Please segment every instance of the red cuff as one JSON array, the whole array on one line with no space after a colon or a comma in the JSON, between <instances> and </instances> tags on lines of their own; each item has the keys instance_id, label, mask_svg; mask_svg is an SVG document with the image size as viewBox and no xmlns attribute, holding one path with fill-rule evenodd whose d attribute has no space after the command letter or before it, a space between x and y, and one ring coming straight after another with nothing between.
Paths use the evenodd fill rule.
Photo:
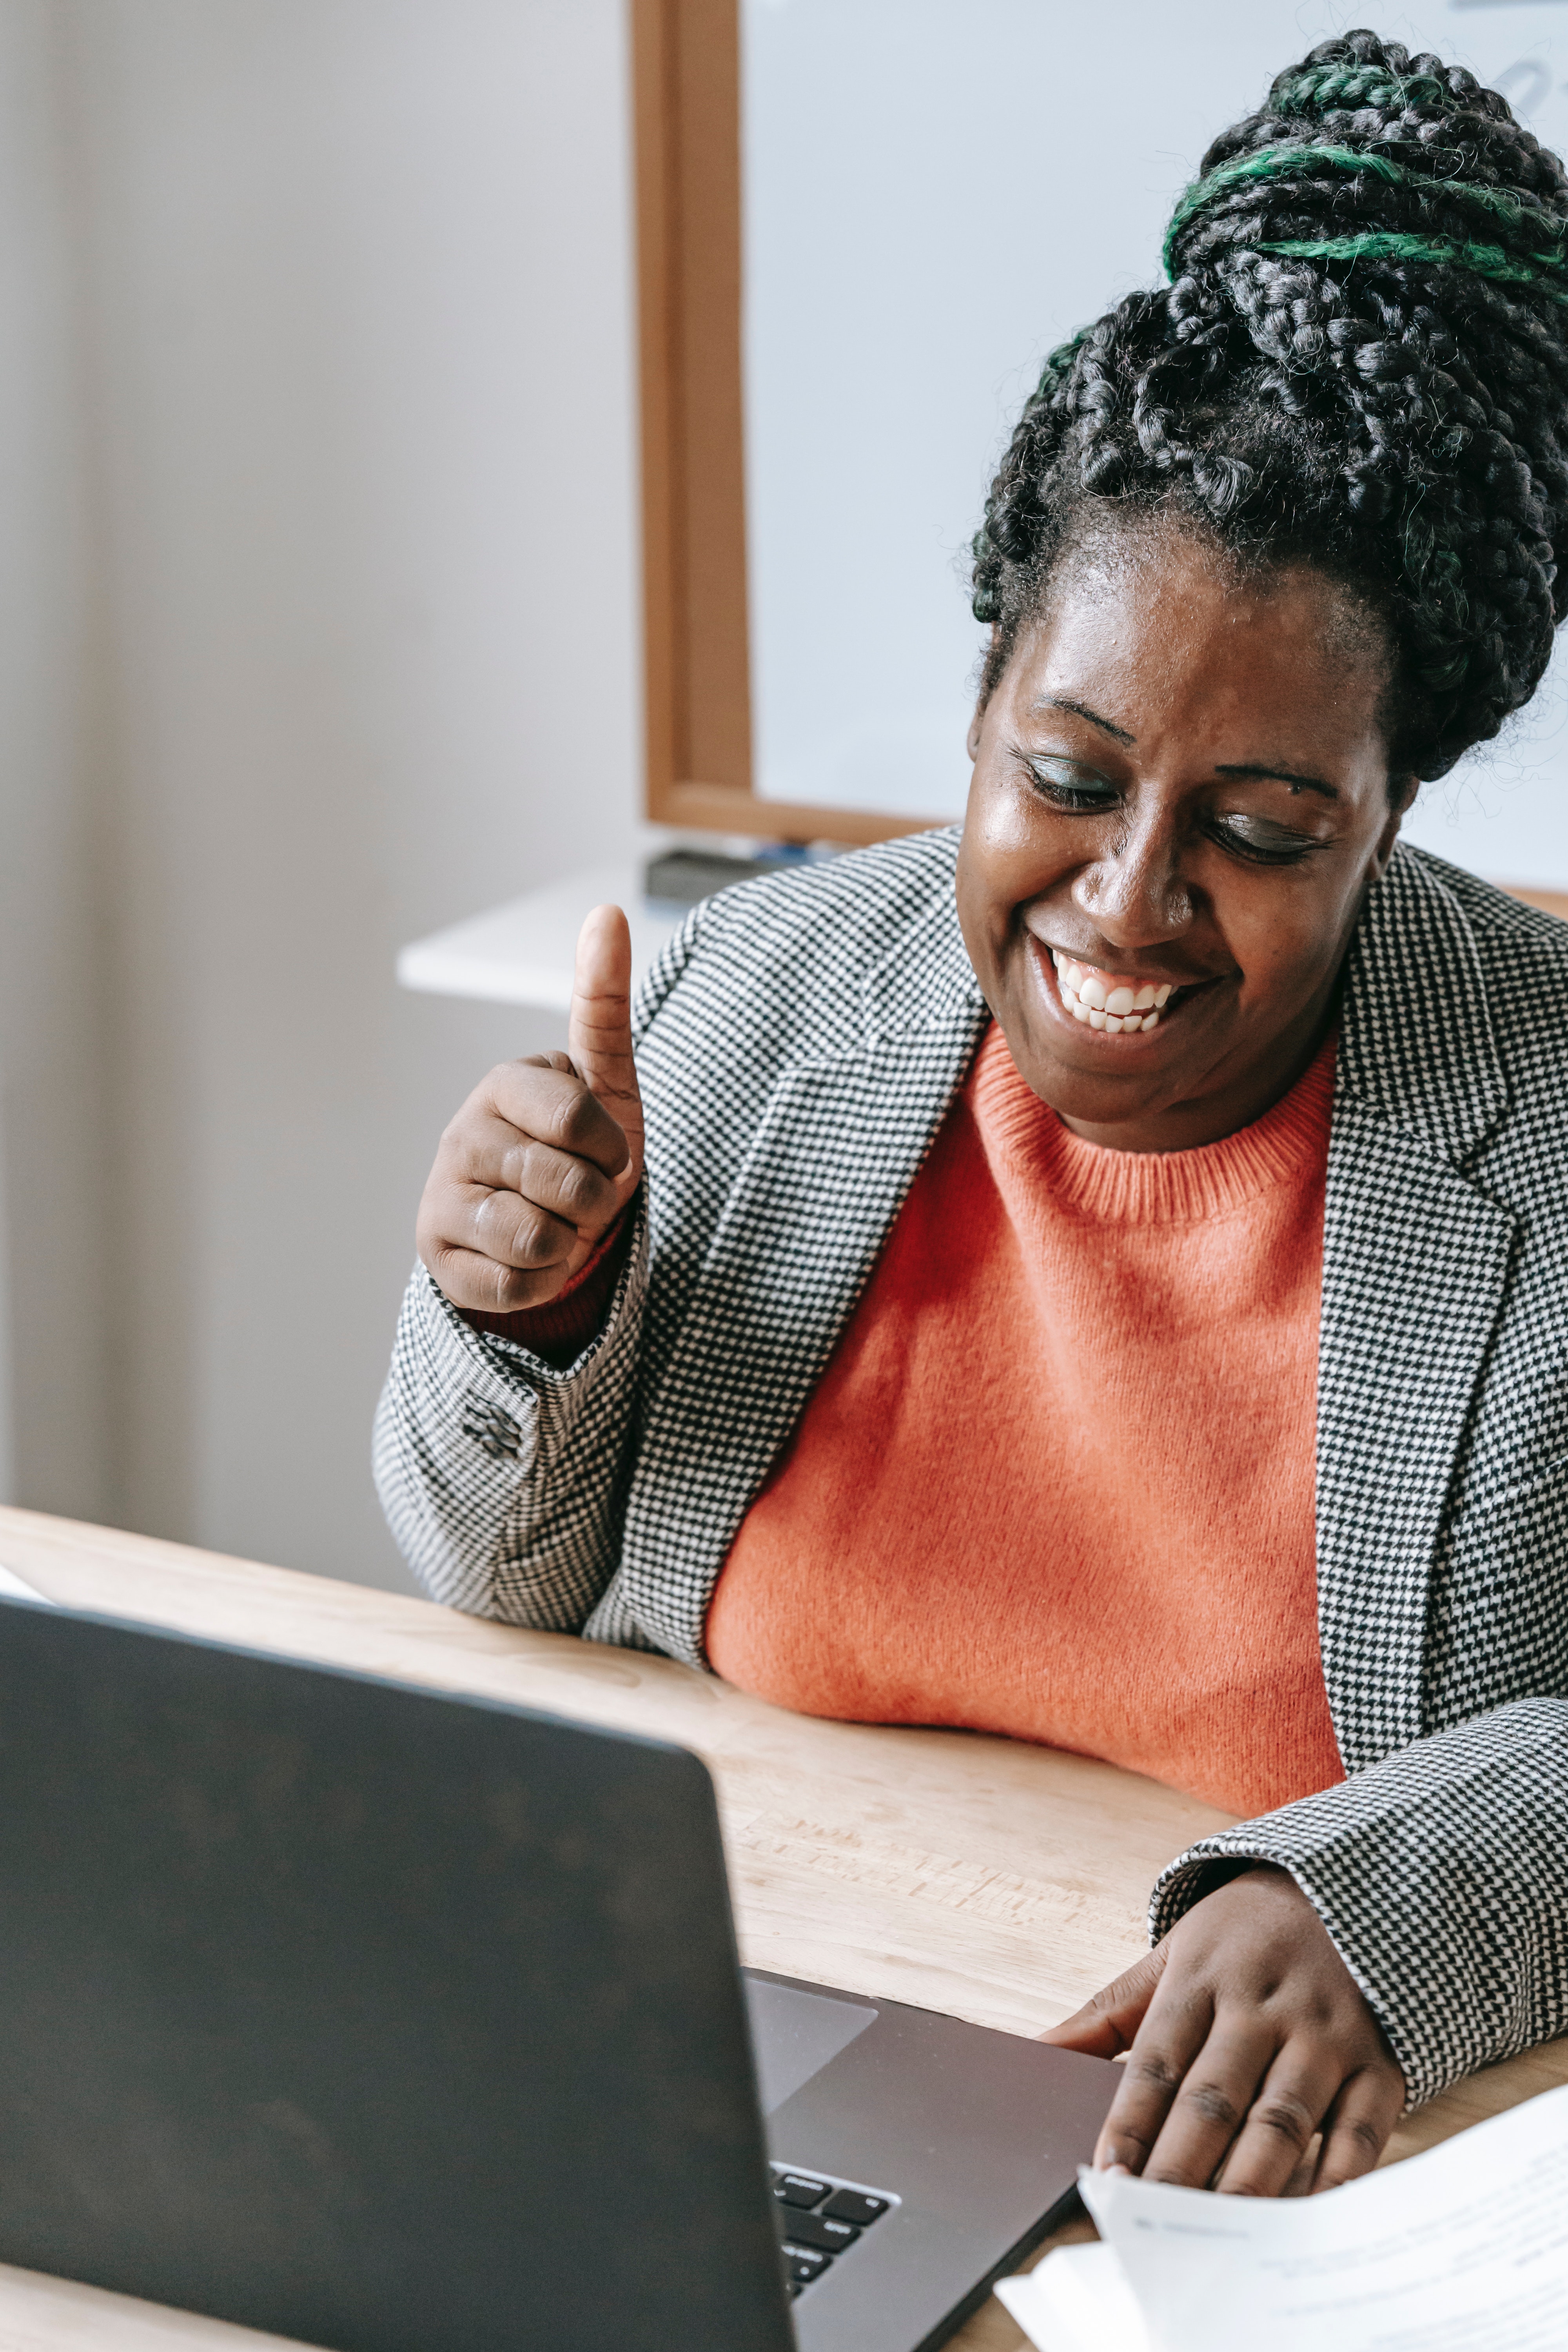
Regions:
<instances>
[{"instance_id":1,"label":"red cuff","mask_svg":"<svg viewBox=\"0 0 1568 2352\"><path fill-rule=\"evenodd\" d=\"M587 1261L555 1297L542 1305L499 1315L464 1309L464 1319L476 1330L518 1341L558 1370L566 1369L601 1330L627 1255L635 1223L629 1202L600 1239Z\"/></svg>"}]
</instances>

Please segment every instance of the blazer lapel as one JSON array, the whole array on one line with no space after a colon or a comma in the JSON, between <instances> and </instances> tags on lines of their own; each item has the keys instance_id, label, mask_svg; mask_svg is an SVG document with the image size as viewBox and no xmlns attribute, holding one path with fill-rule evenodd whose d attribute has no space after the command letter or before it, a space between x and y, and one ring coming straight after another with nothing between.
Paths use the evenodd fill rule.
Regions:
<instances>
[{"instance_id":1,"label":"blazer lapel","mask_svg":"<svg viewBox=\"0 0 1568 2352\"><path fill-rule=\"evenodd\" d=\"M651 1411L627 1507L617 1603L658 1646L697 1663L708 1596L743 1515L793 1432L870 1276L885 1238L963 1080L989 1016L963 948L951 893L866 982L863 1044L844 1055L796 1063L783 1071L746 1156L697 1283L681 1338Z\"/></svg>"},{"instance_id":2,"label":"blazer lapel","mask_svg":"<svg viewBox=\"0 0 1568 2352\"><path fill-rule=\"evenodd\" d=\"M1350 1773L1421 1737L1429 1581L1458 1451L1509 1278L1517 1220L1467 1175L1467 1164L1507 1109L1508 1097L1471 927L1436 863L1400 850L1373 896L1348 959L1327 1182L1319 1380L1317 1498L1320 1633L1325 1679L1343 1764Z\"/></svg>"}]
</instances>

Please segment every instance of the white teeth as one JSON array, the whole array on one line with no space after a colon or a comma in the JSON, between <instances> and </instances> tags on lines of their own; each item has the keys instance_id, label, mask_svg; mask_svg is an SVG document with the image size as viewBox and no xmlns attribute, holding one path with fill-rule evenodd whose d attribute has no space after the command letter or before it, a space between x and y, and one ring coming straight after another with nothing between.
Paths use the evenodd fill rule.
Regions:
<instances>
[{"instance_id":1,"label":"white teeth","mask_svg":"<svg viewBox=\"0 0 1568 2352\"><path fill-rule=\"evenodd\" d=\"M1124 982L1110 986L1093 971L1057 950L1052 950L1062 1001L1076 1021L1113 1035L1152 1030L1158 1024L1160 1013L1174 992L1174 983L1141 983L1136 989Z\"/></svg>"}]
</instances>

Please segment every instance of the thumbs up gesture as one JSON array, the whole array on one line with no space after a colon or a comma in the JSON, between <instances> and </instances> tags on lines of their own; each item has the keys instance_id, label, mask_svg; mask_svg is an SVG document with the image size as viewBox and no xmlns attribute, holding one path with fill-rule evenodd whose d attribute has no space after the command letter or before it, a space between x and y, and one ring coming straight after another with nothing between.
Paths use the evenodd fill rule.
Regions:
<instances>
[{"instance_id":1,"label":"thumbs up gesture","mask_svg":"<svg viewBox=\"0 0 1568 2352\"><path fill-rule=\"evenodd\" d=\"M460 1309L493 1315L545 1304L564 1288L635 1192L643 1171L644 1124L630 1031L631 945L626 918L618 908L602 905L586 917L577 943L567 1051L498 1065L473 1092L445 1131L421 1202L417 1231L418 1255L445 1295Z\"/></svg>"}]
</instances>

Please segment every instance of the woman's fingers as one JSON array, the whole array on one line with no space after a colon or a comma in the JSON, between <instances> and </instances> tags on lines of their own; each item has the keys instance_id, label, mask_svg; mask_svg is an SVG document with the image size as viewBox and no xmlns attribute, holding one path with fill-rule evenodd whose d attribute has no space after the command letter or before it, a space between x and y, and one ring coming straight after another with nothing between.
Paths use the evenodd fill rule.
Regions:
<instances>
[{"instance_id":1,"label":"woman's fingers","mask_svg":"<svg viewBox=\"0 0 1568 2352\"><path fill-rule=\"evenodd\" d=\"M562 1055L502 1064L494 1069L447 1131L447 1143L468 1146L482 1127L493 1122L520 1139L534 1139L591 1162L608 1178L616 1179L626 1166L629 1149L626 1132Z\"/></svg>"},{"instance_id":2,"label":"woman's fingers","mask_svg":"<svg viewBox=\"0 0 1568 2352\"><path fill-rule=\"evenodd\" d=\"M1109 2057L1127 2053L1121 2079L1095 2151L1097 2167L1118 2166L1157 2181L1255 2195L1284 2195L1297 2180L1321 2189L1354 2177L1375 2162L1405 2103L1404 2078L1376 2018L1352 1977L1310 1898L1283 1870L1257 1864L1223 1882L1193 1906L1157 1948L1042 2040Z\"/></svg>"},{"instance_id":3,"label":"woman's fingers","mask_svg":"<svg viewBox=\"0 0 1568 2352\"><path fill-rule=\"evenodd\" d=\"M1343 2066L1325 2044L1290 2045L1280 2051L1254 2088L1217 2184L1226 2193L1268 2197L1284 2195L1301 2166L1343 2077Z\"/></svg>"},{"instance_id":4,"label":"woman's fingers","mask_svg":"<svg viewBox=\"0 0 1568 2352\"><path fill-rule=\"evenodd\" d=\"M1201 2032L1201 2012L1194 2001L1183 2017L1150 2018L1127 2063L1128 2082L1114 2102L1101 2137L1107 2162L1121 2163L1148 2179L1202 2188L1210 2183L1241 2129L1277 2043L1268 2021L1255 2013L1225 2021L1209 2017L1207 2033Z\"/></svg>"},{"instance_id":5,"label":"woman's fingers","mask_svg":"<svg viewBox=\"0 0 1568 2352\"><path fill-rule=\"evenodd\" d=\"M530 1271L565 1265L582 1244L576 1226L509 1190L455 1185L451 1188L448 1229L444 1238L449 1245L469 1249L508 1266Z\"/></svg>"},{"instance_id":6,"label":"woman's fingers","mask_svg":"<svg viewBox=\"0 0 1568 2352\"><path fill-rule=\"evenodd\" d=\"M1130 2049L1163 1973L1167 1947L1162 1942L1072 2015L1037 2037L1042 2042L1110 2059Z\"/></svg>"},{"instance_id":7,"label":"woman's fingers","mask_svg":"<svg viewBox=\"0 0 1568 2352\"><path fill-rule=\"evenodd\" d=\"M479 1252L446 1245L433 1249L425 1262L444 1295L462 1311L501 1317L552 1299L562 1287L562 1272L557 1266L533 1270L511 1267Z\"/></svg>"},{"instance_id":8,"label":"woman's fingers","mask_svg":"<svg viewBox=\"0 0 1568 2352\"><path fill-rule=\"evenodd\" d=\"M641 1170L644 1135L643 1109L634 1060L631 1024L632 951L627 920L620 908L605 905L593 909L584 922L577 943L567 1042L573 1063L588 1089L626 1134L634 1183Z\"/></svg>"},{"instance_id":9,"label":"woman's fingers","mask_svg":"<svg viewBox=\"0 0 1568 2352\"><path fill-rule=\"evenodd\" d=\"M456 1185L509 1191L574 1225L601 1229L614 1218L620 1202L616 1185L588 1160L521 1132L494 1115L474 1118L466 1128L451 1171Z\"/></svg>"},{"instance_id":10,"label":"woman's fingers","mask_svg":"<svg viewBox=\"0 0 1568 2352\"><path fill-rule=\"evenodd\" d=\"M1143 2173L1190 2068L1207 2042L1215 2015L1208 1990L1194 1983L1173 1994L1168 1985L1161 1986L1133 2037L1121 2083L1097 2143L1094 2162L1100 2168L1121 2164L1135 2174Z\"/></svg>"},{"instance_id":11,"label":"woman's fingers","mask_svg":"<svg viewBox=\"0 0 1568 2352\"><path fill-rule=\"evenodd\" d=\"M447 1128L422 1199L416 1230L418 1254L446 1296L463 1311L502 1315L556 1297L633 1193L641 1173L641 1114L629 1062L629 1031L623 1079L630 1086L635 1139L563 1053L502 1064L491 1071ZM608 987L630 956L624 917L613 924L585 927L589 982ZM620 1032L608 1024L594 1066L601 1087L611 1091ZM574 1016L576 1043L592 1034L588 1015L598 997L582 997ZM595 940L605 952L598 961L615 970L595 970Z\"/></svg>"},{"instance_id":12,"label":"woman's fingers","mask_svg":"<svg viewBox=\"0 0 1568 2352\"><path fill-rule=\"evenodd\" d=\"M1403 2073L1391 2062L1380 2062L1349 2076L1322 2119L1322 2145L1312 2186L1314 2193L1341 2185L1373 2168L1405 2105L1405 2087Z\"/></svg>"}]
</instances>

